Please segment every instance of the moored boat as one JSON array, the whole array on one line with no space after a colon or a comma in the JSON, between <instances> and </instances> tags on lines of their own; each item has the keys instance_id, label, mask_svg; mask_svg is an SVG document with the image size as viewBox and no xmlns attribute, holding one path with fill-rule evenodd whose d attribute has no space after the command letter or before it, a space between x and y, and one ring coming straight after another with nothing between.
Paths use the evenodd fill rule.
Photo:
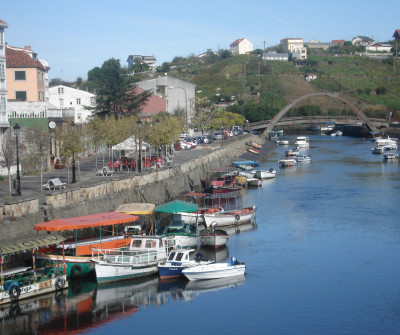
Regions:
<instances>
[{"instance_id":1,"label":"moored boat","mask_svg":"<svg viewBox=\"0 0 400 335\"><path fill-rule=\"evenodd\" d=\"M291 150L287 150L285 153L286 157L290 157L299 155L300 153L300 152L294 149L289 149Z\"/></svg>"},{"instance_id":2,"label":"moored boat","mask_svg":"<svg viewBox=\"0 0 400 335\"><path fill-rule=\"evenodd\" d=\"M296 156L295 157L295 161L296 159L297 163L306 162L310 162L311 160L311 155L300 154Z\"/></svg>"},{"instance_id":3,"label":"moored boat","mask_svg":"<svg viewBox=\"0 0 400 335\"><path fill-rule=\"evenodd\" d=\"M282 159L278 161L279 165L282 167L286 167L295 166L297 163L296 159L292 158L288 158L286 159Z\"/></svg>"},{"instance_id":4,"label":"moored boat","mask_svg":"<svg viewBox=\"0 0 400 335\"><path fill-rule=\"evenodd\" d=\"M397 159L398 157L398 153L394 151L389 151L382 154L383 159L388 160L393 159Z\"/></svg>"},{"instance_id":5,"label":"moored boat","mask_svg":"<svg viewBox=\"0 0 400 335\"><path fill-rule=\"evenodd\" d=\"M248 147L247 150L248 152L256 154L260 154L261 151L257 149L252 147Z\"/></svg>"},{"instance_id":6,"label":"moored boat","mask_svg":"<svg viewBox=\"0 0 400 335\"><path fill-rule=\"evenodd\" d=\"M183 276L181 271L187 268L199 265L205 265L211 263L212 261L203 258L203 256L200 252L195 255L194 259L190 259L190 254L196 250L194 249L173 249L169 254L167 259L163 262L158 262L158 270L160 279L174 278Z\"/></svg>"},{"instance_id":7,"label":"moored boat","mask_svg":"<svg viewBox=\"0 0 400 335\"><path fill-rule=\"evenodd\" d=\"M247 179L248 186L259 187L261 187L263 182L263 180L258 178L251 178Z\"/></svg>"},{"instance_id":8,"label":"moored boat","mask_svg":"<svg viewBox=\"0 0 400 335\"><path fill-rule=\"evenodd\" d=\"M25 236L0 242L0 278L1 282L0 289L0 305L11 303L16 303L20 300L37 296L47 293L62 290L68 287L68 283L65 273L65 264L62 258L59 261L60 268L51 264L50 265L37 267L36 256L36 248L52 245L64 243L65 238L59 235L42 235L38 236ZM5 263L5 256L9 262L13 257L21 257L19 254L27 253L32 252L32 266L20 266L7 268L8 263Z\"/></svg>"},{"instance_id":9,"label":"moored boat","mask_svg":"<svg viewBox=\"0 0 400 335\"><path fill-rule=\"evenodd\" d=\"M215 213L204 215L205 223L208 229L214 221L215 223L216 221L217 227L223 227L227 226L236 225L248 222L252 222L255 220L256 212L256 206L252 206L243 208L239 210L231 211L227 211L219 213Z\"/></svg>"},{"instance_id":10,"label":"moored boat","mask_svg":"<svg viewBox=\"0 0 400 335\"><path fill-rule=\"evenodd\" d=\"M131 239L123 234L123 226L134 222L138 220L138 216L129 215L124 213L112 212L108 212L63 219L58 219L34 225L34 229L38 231L45 231L49 232L54 231L75 231L75 239L70 239L64 242L65 254L59 245L40 248L36 258L39 265L44 266L52 265L60 267L60 260L64 258L66 263L66 274L68 279L83 277L91 273L94 269L91 262L92 248L120 248L129 245ZM78 238L78 232L88 228L98 229L100 235L82 238ZM106 227L112 227L112 235L105 235L101 232Z\"/></svg>"},{"instance_id":11,"label":"moored boat","mask_svg":"<svg viewBox=\"0 0 400 335\"><path fill-rule=\"evenodd\" d=\"M305 148L309 147L309 137L301 136L300 136L296 138L295 143L294 143L297 148Z\"/></svg>"},{"instance_id":12,"label":"moored boat","mask_svg":"<svg viewBox=\"0 0 400 335\"><path fill-rule=\"evenodd\" d=\"M271 168L267 170L256 170L255 177L261 179L267 179L274 178L276 175L276 171L273 169Z\"/></svg>"},{"instance_id":13,"label":"moored boat","mask_svg":"<svg viewBox=\"0 0 400 335\"><path fill-rule=\"evenodd\" d=\"M236 258L233 256L230 263L213 263L205 265L201 265L185 269L181 272L190 280L194 280L215 279L231 277L244 275L246 267L244 263L237 262Z\"/></svg>"},{"instance_id":14,"label":"moored boat","mask_svg":"<svg viewBox=\"0 0 400 335\"><path fill-rule=\"evenodd\" d=\"M102 283L142 277L157 273L158 269L158 262L165 260L170 251L174 246L174 242L171 237L161 236L143 235L132 238L129 247L109 249L104 249L94 248L92 251L92 256L91 260L94 266L98 283Z\"/></svg>"},{"instance_id":15,"label":"moored boat","mask_svg":"<svg viewBox=\"0 0 400 335\"><path fill-rule=\"evenodd\" d=\"M239 161L233 161L232 164L236 167L240 168L244 170L251 170L255 168L257 166L259 166L259 162L252 160L243 160Z\"/></svg>"},{"instance_id":16,"label":"moored boat","mask_svg":"<svg viewBox=\"0 0 400 335\"><path fill-rule=\"evenodd\" d=\"M200 242L202 246L216 248L214 249L220 248L226 246L227 241L229 238L229 234L224 230L219 229L215 229L216 227L216 223L215 223L211 225L210 229L206 230L201 230L200 233Z\"/></svg>"}]
</instances>

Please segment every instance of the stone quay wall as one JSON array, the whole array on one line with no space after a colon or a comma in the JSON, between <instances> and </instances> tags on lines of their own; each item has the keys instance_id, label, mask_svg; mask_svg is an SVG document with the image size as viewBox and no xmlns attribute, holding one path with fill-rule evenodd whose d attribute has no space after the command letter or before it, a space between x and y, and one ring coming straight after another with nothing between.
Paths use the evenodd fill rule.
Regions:
<instances>
[{"instance_id":1,"label":"stone quay wall","mask_svg":"<svg viewBox=\"0 0 400 335\"><path fill-rule=\"evenodd\" d=\"M160 204L176 198L183 193L199 190L206 176L209 169L230 165L231 160L246 153L245 142L253 140L259 143L264 140L254 135L248 135L232 141L225 141L224 146L209 151L205 150L196 158L177 166L173 166L139 175L131 176L111 177L105 181L84 185L75 188L52 192L46 195L46 206L40 206L37 197L22 201L15 201L4 204L4 216L0 223L0 240L4 240L22 235L37 234L33 229L34 224L59 218L72 217L104 212L114 211L122 203L146 202Z\"/></svg>"}]
</instances>

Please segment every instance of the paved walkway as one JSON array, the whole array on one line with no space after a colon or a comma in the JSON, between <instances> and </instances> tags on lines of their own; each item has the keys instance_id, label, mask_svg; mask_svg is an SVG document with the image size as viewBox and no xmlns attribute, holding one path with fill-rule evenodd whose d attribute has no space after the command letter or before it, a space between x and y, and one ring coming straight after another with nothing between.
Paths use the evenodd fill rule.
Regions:
<instances>
[{"instance_id":1,"label":"paved walkway","mask_svg":"<svg viewBox=\"0 0 400 335\"><path fill-rule=\"evenodd\" d=\"M66 188L71 188L80 187L96 183L105 180L122 178L127 175L139 175L139 172L123 170L114 172L113 176L96 176L96 172L103 166L103 153L97 155L80 161L76 166L76 184L67 183ZM39 204L45 204L46 190L41 190L41 185L46 184L49 179L58 178L63 182L67 182L72 180L72 170L70 166L69 168L55 169L49 171L43 172L41 181L40 173L33 175L21 177L21 197L17 197L23 199L34 197L39 197ZM178 166L185 162L192 160L213 150L217 149L230 142L237 140L239 138L235 137L230 139L221 141L215 141L210 145L201 145L194 149L176 152L173 159L172 166ZM0 199L6 200L10 199L9 192L8 179L0 183ZM242 159L256 159L253 154L246 154ZM108 152L104 153L106 165L108 161ZM151 168L142 172L144 174L153 171ZM13 196L11 199L15 200L18 198ZM97 160L97 170L96 167L96 158ZM13 194L16 191L12 189Z\"/></svg>"}]
</instances>

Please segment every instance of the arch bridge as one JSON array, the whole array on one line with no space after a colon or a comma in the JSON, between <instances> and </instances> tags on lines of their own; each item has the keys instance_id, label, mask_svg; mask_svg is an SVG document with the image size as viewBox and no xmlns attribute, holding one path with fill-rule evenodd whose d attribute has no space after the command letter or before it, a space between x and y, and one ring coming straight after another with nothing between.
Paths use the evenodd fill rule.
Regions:
<instances>
[{"instance_id":1,"label":"arch bridge","mask_svg":"<svg viewBox=\"0 0 400 335\"><path fill-rule=\"evenodd\" d=\"M360 119L370 131L375 131L378 126L387 126L387 122L384 120L374 120L374 122L365 115L362 111L347 100L339 96L338 93L324 92L317 92L304 95L296 99L287 105L270 120L251 124L249 126L250 129L265 129L264 134L268 135L273 128L277 125L301 123L313 123L317 121L320 122L327 122L332 121L349 124L355 124L360 122ZM288 118L284 119L283 117L289 110L302 101L315 96L324 96L333 98L347 105L357 118L335 116L309 117L302 117Z\"/></svg>"}]
</instances>

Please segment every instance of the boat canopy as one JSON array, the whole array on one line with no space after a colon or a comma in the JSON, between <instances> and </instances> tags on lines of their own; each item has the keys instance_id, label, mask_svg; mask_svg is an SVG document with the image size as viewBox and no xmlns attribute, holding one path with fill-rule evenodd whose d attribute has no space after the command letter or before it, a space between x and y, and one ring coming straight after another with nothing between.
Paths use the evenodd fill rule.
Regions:
<instances>
[{"instance_id":1,"label":"boat canopy","mask_svg":"<svg viewBox=\"0 0 400 335\"><path fill-rule=\"evenodd\" d=\"M70 218L64 219L58 219L34 225L34 230L45 231L59 231L80 229L114 225L132 222L138 220L138 216L129 215L124 213L112 212L105 213L101 213L84 216Z\"/></svg>"},{"instance_id":2,"label":"boat canopy","mask_svg":"<svg viewBox=\"0 0 400 335\"><path fill-rule=\"evenodd\" d=\"M240 161L233 161L232 164L236 166L242 165L259 166L259 162L252 160L244 160Z\"/></svg>"},{"instance_id":3,"label":"boat canopy","mask_svg":"<svg viewBox=\"0 0 400 335\"><path fill-rule=\"evenodd\" d=\"M193 203L187 202L180 200L176 200L160 205L159 205L155 208L155 212L173 213L184 212L193 212L198 211L198 205Z\"/></svg>"},{"instance_id":4,"label":"boat canopy","mask_svg":"<svg viewBox=\"0 0 400 335\"><path fill-rule=\"evenodd\" d=\"M36 237L30 236L19 237L9 240L4 241L0 241L0 255L5 255L13 253L22 252L26 250L29 250L34 248L47 246L57 244L66 240L67 239L59 235L36 235Z\"/></svg>"},{"instance_id":5,"label":"boat canopy","mask_svg":"<svg viewBox=\"0 0 400 335\"><path fill-rule=\"evenodd\" d=\"M124 204L119 206L115 211L116 212L128 214L133 215L149 215L153 214L155 209L155 205L150 203L132 203L128 204Z\"/></svg>"}]
</instances>

